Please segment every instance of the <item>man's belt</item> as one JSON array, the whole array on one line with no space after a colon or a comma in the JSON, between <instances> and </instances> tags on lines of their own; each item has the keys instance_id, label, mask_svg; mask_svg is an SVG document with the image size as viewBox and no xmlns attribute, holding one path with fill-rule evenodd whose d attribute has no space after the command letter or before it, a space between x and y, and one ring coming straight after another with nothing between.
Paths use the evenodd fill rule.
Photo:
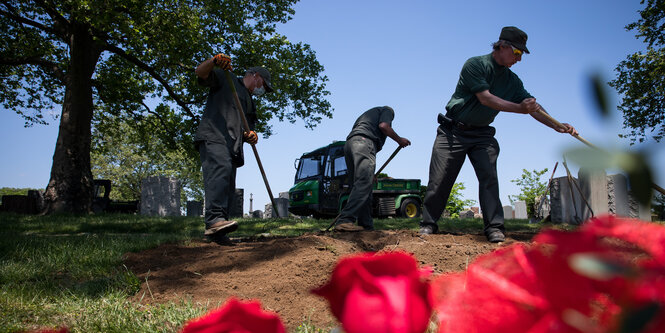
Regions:
<instances>
[{"instance_id":1,"label":"man's belt","mask_svg":"<svg viewBox=\"0 0 665 333\"><path fill-rule=\"evenodd\" d=\"M444 115L440 113L438 116L438 123L442 125L451 127L452 128L456 128L460 130L471 130L480 128L483 126L478 126L468 125L462 122L455 120Z\"/></svg>"}]
</instances>

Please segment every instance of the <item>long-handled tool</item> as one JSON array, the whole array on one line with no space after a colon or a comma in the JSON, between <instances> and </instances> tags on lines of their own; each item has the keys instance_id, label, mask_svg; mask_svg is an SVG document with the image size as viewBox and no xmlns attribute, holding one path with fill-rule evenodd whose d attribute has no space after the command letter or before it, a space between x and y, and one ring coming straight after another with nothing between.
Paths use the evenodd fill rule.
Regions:
<instances>
[{"instance_id":1,"label":"long-handled tool","mask_svg":"<svg viewBox=\"0 0 665 333\"><path fill-rule=\"evenodd\" d=\"M537 112L547 119L556 126L562 129L566 129L566 126L565 126L545 112L542 108L539 108ZM580 136L579 135L573 135L574 137L588 146L595 149L602 150L602 149L594 145L585 139ZM661 193L665 195L665 189L654 183L652 183L652 188Z\"/></svg>"},{"instance_id":2,"label":"long-handled tool","mask_svg":"<svg viewBox=\"0 0 665 333\"><path fill-rule=\"evenodd\" d=\"M233 80L229 71L225 71L226 76L229 84L232 90L237 111L243 124L244 132L251 132L248 122L246 118L235 87ZM275 211L278 218L281 216L278 210L278 206L276 204L270 187L263 167L255 144L250 144L252 148L264 182L270 198L272 205L274 211Z\"/></svg>"},{"instance_id":3,"label":"long-handled tool","mask_svg":"<svg viewBox=\"0 0 665 333\"><path fill-rule=\"evenodd\" d=\"M396 149L384 163L375 174L374 178L378 177L378 176L388 164L396 155L401 149L403 147L397 147ZM325 230L325 231L329 231L335 224L340 216L339 214L332 222Z\"/></svg>"},{"instance_id":4,"label":"long-handled tool","mask_svg":"<svg viewBox=\"0 0 665 333\"><path fill-rule=\"evenodd\" d=\"M384 163L375 174L375 177L379 177L378 176L388 164L402 148L401 146L398 146L396 149Z\"/></svg>"}]
</instances>

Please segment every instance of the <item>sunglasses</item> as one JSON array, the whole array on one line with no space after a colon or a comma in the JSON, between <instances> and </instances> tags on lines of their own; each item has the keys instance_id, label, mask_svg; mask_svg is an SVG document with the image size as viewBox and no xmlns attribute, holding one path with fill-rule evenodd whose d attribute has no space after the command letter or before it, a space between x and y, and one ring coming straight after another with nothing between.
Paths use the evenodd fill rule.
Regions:
<instances>
[{"instance_id":1,"label":"sunglasses","mask_svg":"<svg viewBox=\"0 0 665 333\"><path fill-rule=\"evenodd\" d=\"M518 56L522 56L523 55L523 51L514 47L515 46L510 45L512 49L514 55Z\"/></svg>"}]
</instances>

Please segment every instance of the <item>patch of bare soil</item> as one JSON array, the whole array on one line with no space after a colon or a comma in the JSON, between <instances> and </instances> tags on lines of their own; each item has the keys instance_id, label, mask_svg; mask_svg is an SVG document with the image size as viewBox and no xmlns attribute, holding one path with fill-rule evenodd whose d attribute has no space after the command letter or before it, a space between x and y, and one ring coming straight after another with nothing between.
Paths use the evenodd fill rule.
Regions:
<instances>
[{"instance_id":1,"label":"patch of bare soil","mask_svg":"<svg viewBox=\"0 0 665 333\"><path fill-rule=\"evenodd\" d=\"M149 303L177 302L183 299L216 306L232 296L245 300L259 299L265 308L277 312L289 331L294 331L301 323L306 322L320 328L336 326L337 322L329 311L325 300L309 292L327 281L335 264L341 257L358 252L402 250L414 254L421 264L431 266L436 274L463 270L476 257L512 243L530 241L532 234L507 233L506 242L498 244L488 243L482 234L442 234L422 236L415 231L377 231L353 233L316 233L290 238L259 239L239 241L233 246L223 246L202 241L183 245L166 244L140 253L128 253L125 257L125 265L143 281L141 290L133 299L138 302Z\"/></svg>"}]
</instances>

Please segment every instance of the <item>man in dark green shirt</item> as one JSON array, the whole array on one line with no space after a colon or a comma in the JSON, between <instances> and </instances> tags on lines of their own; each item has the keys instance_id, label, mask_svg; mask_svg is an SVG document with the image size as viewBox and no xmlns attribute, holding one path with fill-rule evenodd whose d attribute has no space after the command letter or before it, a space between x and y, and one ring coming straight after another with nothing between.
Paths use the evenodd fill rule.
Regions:
<instances>
[{"instance_id":1,"label":"man in dark green shirt","mask_svg":"<svg viewBox=\"0 0 665 333\"><path fill-rule=\"evenodd\" d=\"M500 111L524 114L529 114L538 121L562 133L577 135L577 131L568 124L564 124L565 129L560 128L536 111L542 108L530 94L526 91L520 78L510 70L511 66L520 61L523 53L530 53L526 46L527 34L515 27L504 27L497 42L493 44L493 53L468 59L462 68L456 89L446 107L447 115L439 114L437 134L432 151L427 189L424 201L423 219L421 223L420 234L432 234L438 231L437 221L444 210L454 183L467 155L471 161L479 181L479 198L484 224L484 233L490 242L500 242L505 240L503 208L500 201L496 163L499 152L499 146L495 137L495 128L490 125Z\"/></svg>"},{"instance_id":2,"label":"man in dark green shirt","mask_svg":"<svg viewBox=\"0 0 665 333\"><path fill-rule=\"evenodd\" d=\"M334 231L350 231L373 230L373 220L371 216L372 192L376 159L376 153L381 150L387 137L391 138L401 147L405 147L411 144L409 140L398 135L391 126L395 111L390 107L385 106L381 107L375 107L363 113L355 122L350 133L347 137L344 149L349 178L352 184L348 200L337 219Z\"/></svg>"},{"instance_id":3,"label":"man in dark green shirt","mask_svg":"<svg viewBox=\"0 0 665 333\"><path fill-rule=\"evenodd\" d=\"M226 234L237 229L237 222L229 220L229 212L235 191L236 169L244 165L243 142L255 144L259 139L253 130L257 118L255 105L251 95L259 96L266 92L272 92L270 74L264 67L253 67L248 70L243 78L231 77L250 128L250 132L245 132L242 125L242 120L235 105L234 96L225 72L231 70L231 60L227 55L219 54L199 64L196 70L199 84L210 88L207 103L194 139L200 154L204 181L205 199L205 235L211 240L221 244L229 243Z\"/></svg>"}]
</instances>

